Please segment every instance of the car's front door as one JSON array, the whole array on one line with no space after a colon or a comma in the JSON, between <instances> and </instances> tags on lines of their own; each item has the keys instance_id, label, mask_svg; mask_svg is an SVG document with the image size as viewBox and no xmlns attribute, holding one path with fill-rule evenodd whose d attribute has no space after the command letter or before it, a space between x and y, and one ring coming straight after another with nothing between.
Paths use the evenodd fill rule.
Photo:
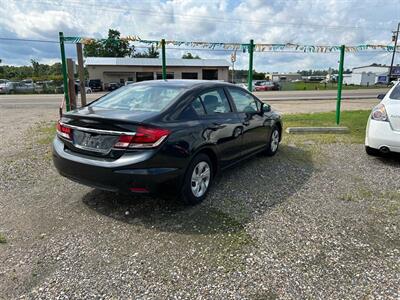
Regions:
<instances>
[{"instance_id":1,"label":"car's front door","mask_svg":"<svg viewBox=\"0 0 400 300\"><path fill-rule=\"evenodd\" d=\"M204 125L205 129L203 135L208 142L216 146L218 153L221 167L223 168L235 162L240 157L242 144L241 139L241 132L240 121L237 114L233 110L223 88L217 88L204 91L197 96L204 107L206 114L200 117Z\"/></svg>"},{"instance_id":2,"label":"car's front door","mask_svg":"<svg viewBox=\"0 0 400 300\"><path fill-rule=\"evenodd\" d=\"M238 88L228 87L227 89L231 99L235 106L241 123L243 139L242 140L243 145L241 154L246 155L259 150L268 142L270 131L267 120L267 116L261 112L261 102L248 92Z\"/></svg>"}]
</instances>

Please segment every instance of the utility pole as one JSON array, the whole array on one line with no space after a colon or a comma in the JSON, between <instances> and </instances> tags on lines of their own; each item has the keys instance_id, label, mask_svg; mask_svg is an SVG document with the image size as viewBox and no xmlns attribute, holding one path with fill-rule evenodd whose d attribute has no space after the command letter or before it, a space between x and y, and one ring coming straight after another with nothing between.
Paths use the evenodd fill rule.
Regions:
<instances>
[{"instance_id":1,"label":"utility pole","mask_svg":"<svg viewBox=\"0 0 400 300\"><path fill-rule=\"evenodd\" d=\"M391 63L388 76L388 84L389 84L391 80L392 72L394 61L397 45L398 39L400 28L400 22L399 22L397 27L397 31L393 31L394 43L394 47L392 56Z\"/></svg>"},{"instance_id":2,"label":"utility pole","mask_svg":"<svg viewBox=\"0 0 400 300\"><path fill-rule=\"evenodd\" d=\"M231 54L232 70L232 83L234 83L234 73L235 71L234 67L236 60L236 50L233 50L235 51Z\"/></svg>"},{"instance_id":3,"label":"utility pole","mask_svg":"<svg viewBox=\"0 0 400 300\"><path fill-rule=\"evenodd\" d=\"M76 46L77 50L78 70L78 71L80 83L81 106L85 106L86 104L86 96L84 72L83 55L83 50L82 45L81 43L77 43Z\"/></svg>"},{"instance_id":4,"label":"utility pole","mask_svg":"<svg viewBox=\"0 0 400 300\"><path fill-rule=\"evenodd\" d=\"M63 32L59 32L59 39L61 55L62 71L63 75L64 99L65 97L66 111L68 112L70 109L70 100L68 90L68 82L67 67L65 53L64 39Z\"/></svg>"}]
</instances>

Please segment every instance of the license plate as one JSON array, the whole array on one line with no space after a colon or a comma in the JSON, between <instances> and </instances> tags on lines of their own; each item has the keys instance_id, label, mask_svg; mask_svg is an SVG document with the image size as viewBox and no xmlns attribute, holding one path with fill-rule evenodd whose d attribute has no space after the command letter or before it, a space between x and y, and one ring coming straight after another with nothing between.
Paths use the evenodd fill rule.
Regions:
<instances>
[{"instance_id":1,"label":"license plate","mask_svg":"<svg viewBox=\"0 0 400 300\"><path fill-rule=\"evenodd\" d=\"M106 135L90 133L77 130L73 130L73 137L74 145L79 148L90 151L105 153L109 152L114 144L118 141L118 136L112 135Z\"/></svg>"}]
</instances>

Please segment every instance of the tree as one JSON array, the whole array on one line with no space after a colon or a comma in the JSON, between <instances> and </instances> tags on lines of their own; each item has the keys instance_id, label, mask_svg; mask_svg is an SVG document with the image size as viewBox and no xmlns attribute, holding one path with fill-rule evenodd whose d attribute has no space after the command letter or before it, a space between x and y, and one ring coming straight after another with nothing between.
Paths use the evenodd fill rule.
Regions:
<instances>
[{"instance_id":1,"label":"tree","mask_svg":"<svg viewBox=\"0 0 400 300\"><path fill-rule=\"evenodd\" d=\"M187 53L182 55L182 59L202 59L197 55L193 56L190 52Z\"/></svg>"},{"instance_id":2,"label":"tree","mask_svg":"<svg viewBox=\"0 0 400 300\"><path fill-rule=\"evenodd\" d=\"M254 69L253 71L253 80L265 80L266 78L266 73L264 72L256 72Z\"/></svg>"},{"instance_id":3,"label":"tree","mask_svg":"<svg viewBox=\"0 0 400 300\"><path fill-rule=\"evenodd\" d=\"M39 76L39 71L40 73L39 66L40 65L36 60L32 59L31 59L31 62L33 70L33 75L35 76Z\"/></svg>"},{"instance_id":4,"label":"tree","mask_svg":"<svg viewBox=\"0 0 400 300\"><path fill-rule=\"evenodd\" d=\"M84 46L84 56L87 57L132 57L134 52L134 46L129 45L129 41L120 38L120 32L116 30L109 29L107 39L96 41L98 40L93 40Z\"/></svg>"},{"instance_id":5,"label":"tree","mask_svg":"<svg viewBox=\"0 0 400 300\"><path fill-rule=\"evenodd\" d=\"M141 53L137 53L133 56L135 57L140 58L158 58L159 56L159 52L155 46L154 45L150 45L152 46L148 48L146 52Z\"/></svg>"}]
</instances>

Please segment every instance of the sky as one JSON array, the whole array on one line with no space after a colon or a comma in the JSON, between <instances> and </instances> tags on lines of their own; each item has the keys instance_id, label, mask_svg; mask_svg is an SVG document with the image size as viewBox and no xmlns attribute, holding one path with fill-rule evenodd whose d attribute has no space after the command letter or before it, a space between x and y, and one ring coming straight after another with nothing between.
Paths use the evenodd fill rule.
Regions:
<instances>
[{"instance_id":1,"label":"sky","mask_svg":"<svg viewBox=\"0 0 400 300\"><path fill-rule=\"evenodd\" d=\"M163 38L170 40L224 42L234 42L245 43L252 39L257 43L289 43L323 45L393 44L391 40L392 32L400 21L400 0L159 0L112 0L0 0L0 57L3 65L29 65L32 58L42 63L52 63L60 61L60 52L58 43L10 41L1 38L36 39L57 42L60 30L65 36L106 37L109 28L118 29L122 35L136 35L144 39L159 40ZM292 72L305 69L317 69L338 68L338 53L317 54L313 53L269 53L255 53L254 66L257 71L272 72ZM355 54L345 54L345 69L375 63L390 64L391 52L360 52ZM193 50L192 54L197 54L202 58L214 58L230 60L230 52ZM238 53L235 69L246 69L248 64L248 53ZM167 50L167 57L180 57L187 51L181 50ZM77 57L74 45L67 45L67 57ZM400 53L394 63L400 64Z\"/></svg>"}]
</instances>

